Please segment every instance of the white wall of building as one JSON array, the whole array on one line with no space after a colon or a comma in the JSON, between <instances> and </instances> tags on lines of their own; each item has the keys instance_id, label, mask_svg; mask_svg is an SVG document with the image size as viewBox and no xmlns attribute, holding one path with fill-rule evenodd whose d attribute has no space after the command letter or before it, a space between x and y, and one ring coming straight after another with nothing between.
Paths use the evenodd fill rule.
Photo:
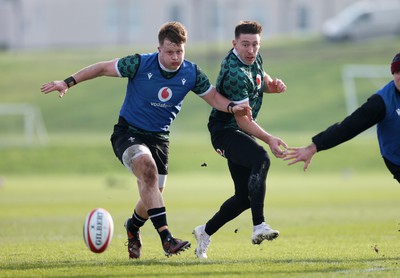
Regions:
<instances>
[{"instance_id":1,"label":"white wall of building","mask_svg":"<svg viewBox=\"0 0 400 278\"><path fill-rule=\"evenodd\" d=\"M16 49L42 48L55 47L125 45L157 43L157 33L160 25L167 21L176 20L182 22L188 29L190 42L213 41L224 41L232 39L234 26L241 20L257 20L263 25L264 31L263 37L271 37L290 34L302 35L315 34L319 32L323 21L335 14L347 5L358 0L145 0L0 0L0 47ZM377 3L384 0L375 0Z\"/></svg>"}]
</instances>

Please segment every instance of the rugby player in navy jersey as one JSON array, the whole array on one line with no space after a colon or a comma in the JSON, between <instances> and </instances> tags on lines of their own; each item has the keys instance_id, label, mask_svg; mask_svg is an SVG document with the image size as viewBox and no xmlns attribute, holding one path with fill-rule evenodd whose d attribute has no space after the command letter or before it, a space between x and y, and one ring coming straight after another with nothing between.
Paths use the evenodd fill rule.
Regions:
<instances>
[{"instance_id":1,"label":"rugby player in navy jersey","mask_svg":"<svg viewBox=\"0 0 400 278\"><path fill-rule=\"evenodd\" d=\"M212 106L222 112L252 118L250 107L246 104L235 105L216 91L203 71L195 64L184 59L187 34L185 27L180 22L168 22L161 26L158 35L159 46L158 51L150 54L136 54L108 61L99 62L82 69L63 81L53 81L42 85L41 90L45 94L58 90L60 98L64 96L69 88L80 83L100 76L123 77L128 79L125 99L120 110L118 123L115 125L111 140L115 154L124 166L136 176L140 198L136 204L133 214L125 223L128 239L128 250L130 258L139 258L142 253L142 245L140 229L149 218L161 237L162 246L166 256L177 254L190 247L190 242L173 237L168 226L165 205L161 194L165 186L168 172L169 134L170 125L181 109L182 103L186 95L192 91Z\"/></svg>"},{"instance_id":2,"label":"rugby player in navy jersey","mask_svg":"<svg viewBox=\"0 0 400 278\"><path fill-rule=\"evenodd\" d=\"M213 109L210 115L208 126L211 136L212 144L217 153L226 159L234 185L234 194L223 203L218 211L206 224L198 226L194 229L193 233L198 244L195 251L196 256L201 259L207 259L207 250L210 244L211 236L215 233L224 225L238 216L247 209L251 210L253 229L251 240L252 244L260 244L265 240L272 240L279 236L279 231L273 229L265 223L264 212L264 201L266 193L266 180L270 165L270 159L266 149L255 140L260 140L267 144L274 155L279 158L284 157L284 150L287 146L281 139L270 134L257 124L256 119L262 104L264 93L283 93L286 89L286 85L279 79L272 79L264 70L263 61L259 52L261 40L262 27L259 23L252 21L242 21L235 27L235 37L232 43L233 47L222 62L216 85L218 92L235 103L248 104L252 109L254 121L245 116L227 114Z\"/></svg>"},{"instance_id":3,"label":"rugby player in navy jersey","mask_svg":"<svg viewBox=\"0 0 400 278\"><path fill-rule=\"evenodd\" d=\"M304 171L307 170L314 154L318 152L332 148L351 139L376 124L377 126L377 136L381 154L386 166L396 180L400 183L400 52L393 59L391 65L392 80L374 94L363 104L350 115L346 117L343 121L333 124L324 131L312 137L312 143L306 147L296 148L290 148L286 155L285 160L290 160L289 165L302 161L304 162Z\"/></svg>"}]
</instances>

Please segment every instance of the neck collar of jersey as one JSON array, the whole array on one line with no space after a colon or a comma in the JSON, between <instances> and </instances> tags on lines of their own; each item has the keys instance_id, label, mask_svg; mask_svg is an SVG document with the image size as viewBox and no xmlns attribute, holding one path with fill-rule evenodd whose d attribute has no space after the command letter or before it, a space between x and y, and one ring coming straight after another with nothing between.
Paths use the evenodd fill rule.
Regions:
<instances>
[{"instance_id":1,"label":"neck collar of jersey","mask_svg":"<svg viewBox=\"0 0 400 278\"><path fill-rule=\"evenodd\" d=\"M238 53L235 48L233 48L233 52L242 63L248 66L252 65L250 64L248 64L243 61L240 57Z\"/></svg>"}]
</instances>

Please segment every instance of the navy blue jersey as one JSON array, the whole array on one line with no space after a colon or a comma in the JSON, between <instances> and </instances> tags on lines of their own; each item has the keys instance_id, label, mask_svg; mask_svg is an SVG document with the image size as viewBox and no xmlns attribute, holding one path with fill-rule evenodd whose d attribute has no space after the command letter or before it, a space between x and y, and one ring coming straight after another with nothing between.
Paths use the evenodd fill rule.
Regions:
<instances>
[{"instance_id":1,"label":"navy blue jersey","mask_svg":"<svg viewBox=\"0 0 400 278\"><path fill-rule=\"evenodd\" d=\"M184 60L178 71L171 73L166 72L161 69L158 60L158 52L154 53L130 56L123 58L118 61L116 66L120 76L129 78L127 86L125 99L121 108L120 114L131 126L145 131L154 132L168 132L171 124L181 109L184 98L190 90L201 96L209 92L211 85L206 75L194 63Z\"/></svg>"},{"instance_id":2,"label":"navy blue jersey","mask_svg":"<svg viewBox=\"0 0 400 278\"><path fill-rule=\"evenodd\" d=\"M385 104L386 108L386 113L384 119L378 123L377 127L377 131L380 149L382 156L386 158L390 161L395 164L400 165L400 99L400 95L399 91L395 87L394 81L389 82L389 83L376 93L381 96Z\"/></svg>"}]
</instances>

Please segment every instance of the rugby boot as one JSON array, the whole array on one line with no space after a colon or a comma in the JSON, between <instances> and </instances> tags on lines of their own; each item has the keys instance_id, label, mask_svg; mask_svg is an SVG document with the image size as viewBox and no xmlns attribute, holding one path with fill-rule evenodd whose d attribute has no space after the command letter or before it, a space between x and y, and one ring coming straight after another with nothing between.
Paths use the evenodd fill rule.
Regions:
<instances>
[{"instance_id":1,"label":"rugby boot","mask_svg":"<svg viewBox=\"0 0 400 278\"><path fill-rule=\"evenodd\" d=\"M279 231L271 229L268 224L267 224L263 222L263 223L254 227L252 237L252 244L261 244L265 239L270 241L278 237L279 235Z\"/></svg>"},{"instance_id":2,"label":"rugby boot","mask_svg":"<svg viewBox=\"0 0 400 278\"><path fill-rule=\"evenodd\" d=\"M191 245L190 242L186 241L170 236L163 242L163 247L165 255L168 257L174 255L176 255L190 248Z\"/></svg>"},{"instance_id":3,"label":"rugby boot","mask_svg":"<svg viewBox=\"0 0 400 278\"><path fill-rule=\"evenodd\" d=\"M128 239L127 244L129 256L130 259L139 259L142 253L142 243L141 239L140 230L139 230L135 233L130 232L128 228L128 224L130 220L131 219L127 219L124 225L127 232L127 235Z\"/></svg>"},{"instance_id":4,"label":"rugby boot","mask_svg":"<svg viewBox=\"0 0 400 278\"><path fill-rule=\"evenodd\" d=\"M207 251L211 242L211 238L205 231L205 225L199 225L201 226L197 226L193 231L193 234L197 242L197 246L195 250L195 255L200 259L207 259Z\"/></svg>"}]
</instances>

